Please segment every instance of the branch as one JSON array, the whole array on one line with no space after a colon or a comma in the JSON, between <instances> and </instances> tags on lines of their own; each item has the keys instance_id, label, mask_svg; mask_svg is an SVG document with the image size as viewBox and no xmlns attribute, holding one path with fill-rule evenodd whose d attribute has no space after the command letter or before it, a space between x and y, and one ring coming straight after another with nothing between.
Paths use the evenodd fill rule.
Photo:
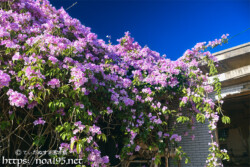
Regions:
<instances>
[{"instance_id":1,"label":"branch","mask_svg":"<svg viewBox=\"0 0 250 167\"><path fill-rule=\"evenodd\" d=\"M66 9L67 10L68 10L77 4L77 2L75 2L75 3L71 5L71 6Z\"/></svg>"}]
</instances>

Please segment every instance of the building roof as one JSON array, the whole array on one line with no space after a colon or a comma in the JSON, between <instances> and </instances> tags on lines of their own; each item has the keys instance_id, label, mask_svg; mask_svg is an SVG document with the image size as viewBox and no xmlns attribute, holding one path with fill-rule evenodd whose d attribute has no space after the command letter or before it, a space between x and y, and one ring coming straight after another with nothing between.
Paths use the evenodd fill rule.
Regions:
<instances>
[{"instance_id":1,"label":"building roof","mask_svg":"<svg viewBox=\"0 0 250 167\"><path fill-rule=\"evenodd\" d=\"M219 66L218 69L218 76L221 82L223 87L228 86L235 85L250 81L250 42L240 45L224 50L214 53L212 54L217 57ZM203 63L201 66L201 70L208 74L209 70Z\"/></svg>"}]
</instances>

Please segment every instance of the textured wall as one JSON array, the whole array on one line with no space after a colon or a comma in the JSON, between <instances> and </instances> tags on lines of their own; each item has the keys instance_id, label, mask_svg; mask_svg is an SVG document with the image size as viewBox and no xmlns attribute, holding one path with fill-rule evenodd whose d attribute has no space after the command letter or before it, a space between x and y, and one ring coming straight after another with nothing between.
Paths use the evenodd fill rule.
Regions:
<instances>
[{"instance_id":1,"label":"textured wall","mask_svg":"<svg viewBox=\"0 0 250 167\"><path fill-rule=\"evenodd\" d=\"M207 128L208 123L206 122L205 124L197 123L195 123L195 127L196 127L193 131L186 128L186 126L180 125L177 129L178 134L182 134L186 131L190 132L188 136L183 136L180 144L183 148L184 152L186 152L190 158L191 162L189 164L185 164L184 160L182 160L182 162L181 166L184 167L202 167L205 165L206 159L209 153L208 149L209 147L208 143L212 141L208 132L208 126ZM170 160L170 167L174 167L178 165L174 165L172 160ZM195 135L195 139L192 141L191 137L191 133Z\"/></svg>"}]
</instances>

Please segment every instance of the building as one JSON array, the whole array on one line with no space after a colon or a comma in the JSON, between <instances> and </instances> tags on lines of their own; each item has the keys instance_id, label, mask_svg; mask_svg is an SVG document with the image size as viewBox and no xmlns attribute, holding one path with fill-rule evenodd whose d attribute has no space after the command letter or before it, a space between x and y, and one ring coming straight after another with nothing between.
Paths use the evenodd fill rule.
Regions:
<instances>
[{"instance_id":1,"label":"building","mask_svg":"<svg viewBox=\"0 0 250 167\"><path fill-rule=\"evenodd\" d=\"M217 57L219 65L218 70L218 77L222 84L221 94L224 102L222 106L223 113L231 118L231 123L226 125L220 122L219 120L215 134L215 138L221 149L227 149L230 157L230 162L223 162L223 165L227 167L250 167L250 92L250 42L245 44L244 44L221 51L213 54ZM177 164L174 164L170 154L162 155L165 161L160 165L166 167L173 167L177 166L188 167L204 167L209 153L208 149L211 147L207 144L211 142L208 126L207 120L205 124L195 123L195 130L188 130L186 126L182 124L178 124L176 133L183 134L187 131L192 133L196 137L193 141L190 135L182 137L180 144L189 157L191 161L189 164L185 164L184 159ZM151 164L150 167L156 167L150 160L143 160L148 158L144 157L140 160L137 160L132 156L129 161L122 166L126 167L133 166L138 166L138 163ZM208 67L204 64L199 67L205 73L209 73ZM216 100L216 96L213 92L210 97ZM210 79L212 80L213 76Z\"/></svg>"},{"instance_id":2,"label":"building","mask_svg":"<svg viewBox=\"0 0 250 167\"><path fill-rule=\"evenodd\" d=\"M224 102L222 106L223 112L231 118L231 123L226 125L222 124L219 120L216 133L216 139L221 149L226 148L230 157L230 162L223 162L224 166L229 167L250 167L250 95L250 42L245 44L244 44L221 51L213 54L218 58L219 63L218 72L218 76L222 84L222 92L221 92ZM210 139L207 124L197 124L196 128L193 132L196 137L194 141L190 140L190 137L184 137L180 145L182 145L185 152L190 156L191 162L190 164L181 163L181 166L196 167L203 167L207 158ZM208 68L202 65L201 69L206 73L208 72ZM180 126L177 130L181 133L186 130ZM214 94L210 95L215 98ZM170 166L174 166L171 162Z\"/></svg>"}]
</instances>

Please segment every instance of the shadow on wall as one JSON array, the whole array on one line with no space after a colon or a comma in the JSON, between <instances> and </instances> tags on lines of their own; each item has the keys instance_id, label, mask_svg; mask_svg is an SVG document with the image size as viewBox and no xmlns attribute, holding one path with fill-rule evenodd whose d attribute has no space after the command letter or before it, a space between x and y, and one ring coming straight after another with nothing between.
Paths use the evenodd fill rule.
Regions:
<instances>
[{"instance_id":1,"label":"shadow on wall","mask_svg":"<svg viewBox=\"0 0 250 167\"><path fill-rule=\"evenodd\" d=\"M226 115L230 116L231 120L231 124L226 124L226 125L219 122L218 127L218 138L221 150L222 149L227 149L230 157L230 162L223 162L224 166L227 167L249 167L250 165L250 109L250 95L245 95L247 96L243 96L227 99L223 105L223 109L226 114Z\"/></svg>"}]
</instances>

